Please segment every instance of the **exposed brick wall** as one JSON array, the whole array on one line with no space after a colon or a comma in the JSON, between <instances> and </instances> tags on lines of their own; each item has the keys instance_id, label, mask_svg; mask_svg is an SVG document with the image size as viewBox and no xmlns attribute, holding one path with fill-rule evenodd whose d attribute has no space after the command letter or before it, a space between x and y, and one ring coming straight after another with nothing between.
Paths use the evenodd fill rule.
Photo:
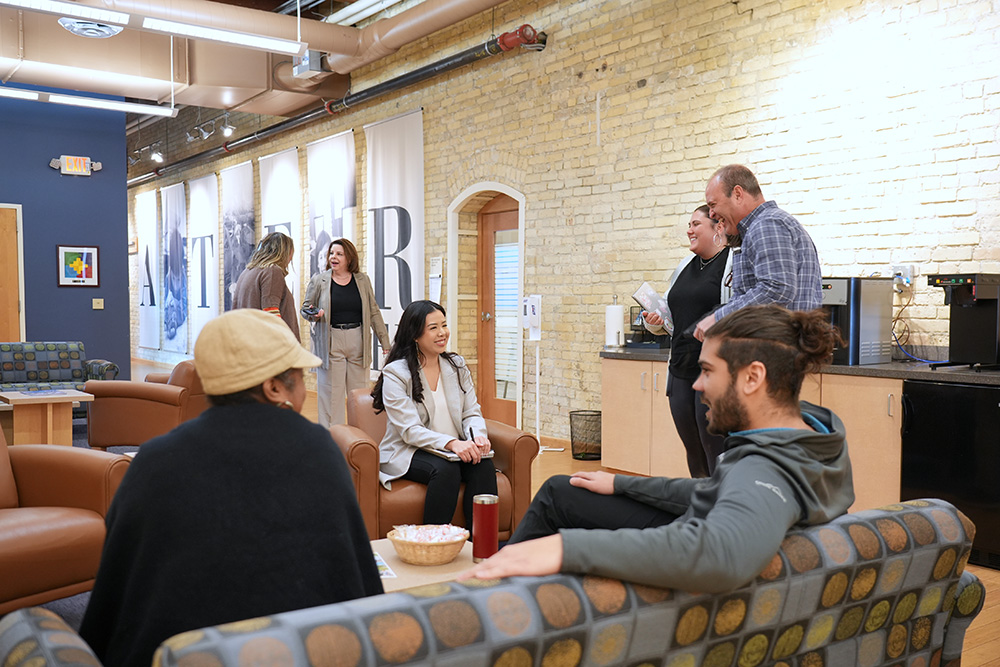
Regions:
<instances>
[{"instance_id":1,"label":"exposed brick wall","mask_svg":"<svg viewBox=\"0 0 1000 667\"><path fill-rule=\"evenodd\" d=\"M542 294L545 315L540 349L541 387L534 387L535 345L524 348L523 426L534 431L535 396L542 396L540 433L568 438L568 410L599 408L604 309L616 294L622 304L644 279L659 287L687 251L683 233L690 211L703 202L704 183L716 168L731 161L747 164L758 174L765 196L797 216L814 236L826 275L888 275L891 264L915 265L913 304L904 312L913 345L947 346L948 314L941 289L926 287L926 274L949 272L1000 272L1000 146L997 134L1000 123L1000 13L991 1L726 0L512 0L354 73L351 84L356 91L483 41L491 35L527 23L550 35L542 53L511 53L491 58L260 144L243 153L135 188L129 194L191 178L296 145L304 181L307 142L354 127L358 159L359 211L365 211L365 124L423 106L425 147L426 257L447 257L447 207L460 193L479 182L497 181L525 195L525 294ZM459 352L474 357L475 302L462 298L451 321ZM460 297L474 295L474 237L460 236ZM463 211L459 230L475 230L475 211Z\"/></svg>"}]
</instances>

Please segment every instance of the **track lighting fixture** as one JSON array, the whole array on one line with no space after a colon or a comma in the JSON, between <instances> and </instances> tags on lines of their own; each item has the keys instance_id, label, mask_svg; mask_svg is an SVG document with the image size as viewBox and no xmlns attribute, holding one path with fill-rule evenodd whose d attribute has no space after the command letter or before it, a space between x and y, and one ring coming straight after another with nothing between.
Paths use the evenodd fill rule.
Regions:
<instances>
[{"instance_id":1,"label":"track lighting fixture","mask_svg":"<svg viewBox=\"0 0 1000 667\"><path fill-rule=\"evenodd\" d=\"M162 152L159 147L159 142L155 142L152 146L150 150L150 158L155 162L160 163L164 163L164 156Z\"/></svg>"},{"instance_id":2,"label":"track lighting fixture","mask_svg":"<svg viewBox=\"0 0 1000 667\"><path fill-rule=\"evenodd\" d=\"M223 115L223 124L221 128L224 137L231 137L235 131L236 127L229 123L229 114L228 112Z\"/></svg>"},{"instance_id":3,"label":"track lighting fixture","mask_svg":"<svg viewBox=\"0 0 1000 667\"><path fill-rule=\"evenodd\" d=\"M212 121L208 121L196 127L196 128L200 133L203 140L214 134L215 130L215 122L213 119Z\"/></svg>"},{"instance_id":4,"label":"track lighting fixture","mask_svg":"<svg viewBox=\"0 0 1000 667\"><path fill-rule=\"evenodd\" d=\"M193 129L186 132L186 141L189 143L196 141L198 138L196 131Z\"/></svg>"}]
</instances>

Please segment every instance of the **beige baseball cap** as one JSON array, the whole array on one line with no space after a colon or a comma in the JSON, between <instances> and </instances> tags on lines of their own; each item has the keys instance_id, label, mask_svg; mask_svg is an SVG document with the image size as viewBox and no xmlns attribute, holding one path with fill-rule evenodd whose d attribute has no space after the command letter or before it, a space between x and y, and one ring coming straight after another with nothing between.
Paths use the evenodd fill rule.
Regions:
<instances>
[{"instance_id":1,"label":"beige baseball cap","mask_svg":"<svg viewBox=\"0 0 1000 667\"><path fill-rule=\"evenodd\" d=\"M309 368L321 365L321 359L304 349L283 320L276 316L256 309L238 309L227 312L205 324L194 345L194 363L206 394L219 396L238 392L260 385L266 380L293 368Z\"/></svg>"}]
</instances>

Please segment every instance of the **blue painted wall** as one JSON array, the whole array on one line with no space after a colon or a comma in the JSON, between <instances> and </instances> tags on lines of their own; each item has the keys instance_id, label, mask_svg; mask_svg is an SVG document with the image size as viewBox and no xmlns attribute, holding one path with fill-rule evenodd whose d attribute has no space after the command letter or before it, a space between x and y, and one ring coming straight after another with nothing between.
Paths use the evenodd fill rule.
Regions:
<instances>
[{"instance_id":1,"label":"blue painted wall","mask_svg":"<svg viewBox=\"0 0 1000 667\"><path fill-rule=\"evenodd\" d=\"M124 113L0 98L0 203L22 205L25 297L25 340L83 340L89 358L105 358L121 366L120 380L130 378L129 284L127 242L126 142ZM99 245L99 287L58 287L56 245ZM48 163L63 154L85 156L102 163L103 169L88 177L62 175ZM105 310L92 310L92 298L104 298Z\"/></svg>"}]
</instances>

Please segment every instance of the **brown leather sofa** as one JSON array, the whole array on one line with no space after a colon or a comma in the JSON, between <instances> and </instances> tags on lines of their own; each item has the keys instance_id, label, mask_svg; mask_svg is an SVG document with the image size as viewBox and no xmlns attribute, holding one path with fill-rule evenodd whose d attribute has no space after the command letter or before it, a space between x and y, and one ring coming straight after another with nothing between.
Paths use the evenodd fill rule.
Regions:
<instances>
[{"instance_id":1,"label":"brown leather sofa","mask_svg":"<svg viewBox=\"0 0 1000 667\"><path fill-rule=\"evenodd\" d=\"M91 590L98 568L105 536L105 514L129 464L131 458L87 449L54 445L20 445L8 447L0 432L0 616L19 608L39 604Z\"/></svg>"},{"instance_id":2,"label":"brown leather sofa","mask_svg":"<svg viewBox=\"0 0 1000 667\"><path fill-rule=\"evenodd\" d=\"M138 446L152 438L168 432L183 422L198 416L209 404L192 360L179 362L170 374L160 373L147 374L144 382L130 381L87 381L85 391L94 395L94 400L88 404L88 440L90 447L100 449L115 446Z\"/></svg>"},{"instance_id":3,"label":"brown leather sofa","mask_svg":"<svg viewBox=\"0 0 1000 667\"><path fill-rule=\"evenodd\" d=\"M365 522L371 540L383 538L395 524L421 524L427 486L412 481L399 479L393 481L391 491L379 485L379 445L385 432L386 418L384 413L376 414L368 390L360 389L349 393L347 403L347 425L334 425L330 430L348 462ZM523 516L531 500L531 465L539 451L539 444L535 436L505 424L487 419L487 431L495 453L493 461L496 468L499 503L499 537L501 541L508 539ZM463 487L452 524L466 525L461 500Z\"/></svg>"}]
</instances>

